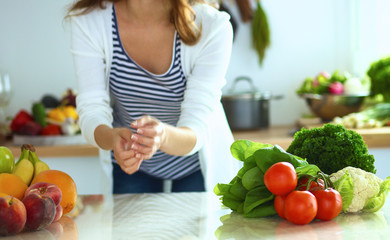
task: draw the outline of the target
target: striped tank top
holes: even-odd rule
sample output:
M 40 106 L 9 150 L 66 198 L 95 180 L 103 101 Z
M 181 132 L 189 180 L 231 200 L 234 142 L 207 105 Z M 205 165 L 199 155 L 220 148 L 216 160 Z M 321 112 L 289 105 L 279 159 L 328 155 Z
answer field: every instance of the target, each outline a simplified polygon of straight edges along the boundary
M 122 44 L 118 31 L 115 9 L 113 6 L 112 24 L 113 42 L 113 56 L 109 82 L 110 91 L 113 109 L 113 127 L 129 127 L 130 123 L 144 115 L 150 115 L 169 125 L 176 126 L 180 116 L 181 110 L 181 104 L 184 98 L 184 93 L 186 86 L 186 80 L 181 67 L 181 58 L 180 51 L 181 41 L 179 35 L 175 32 L 175 39 L 173 45 L 173 57 L 171 65 L 169 69 L 166 73 L 159 75 L 151 73 L 140 66 L 127 54 Z M 188 156 L 175 156 L 169 155 L 161 151 L 157 151 L 151 159 L 143 161 L 140 167 L 140 171 L 159 178 L 174 180 L 187 176 L 199 170 L 200 166 L 198 153 Z M 110 153 L 115 163 L 113 152 Z

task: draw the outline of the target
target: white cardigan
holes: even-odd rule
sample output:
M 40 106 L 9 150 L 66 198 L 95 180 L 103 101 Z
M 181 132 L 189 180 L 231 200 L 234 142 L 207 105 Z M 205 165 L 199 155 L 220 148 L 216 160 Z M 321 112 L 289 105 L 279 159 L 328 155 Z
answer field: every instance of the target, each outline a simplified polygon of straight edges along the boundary
M 240 163 L 231 156 L 230 149 L 233 139 L 220 101 L 222 88 L 226 83 L 225 76 L 230 58 L 232 43 L 232 29 L 227 14 L 205 4 L 199 4 L 193 7 L 196 13 L 196 22 L 202 29 L 202 35 L 200 41 L 194 46 L 183 44 L 181 49 L 182 68 L 187 80 L 187 84 L 182 105 L 182 113 L 178 122 L 177 126 L 187 126 L 195 132 L 197 139 L 196 145 L 189 154 L 199 151 L 202 172 L 205 179 L 206 190 L 210 192 L 218 182 L 229 182 L 237 173 Z M 108 83 L 112 57 L 112 3 L 106 2 L 105 9 L 96 9 L 86 15 L 74 16 L 70 18 L 72 39 L 71 46 L 78 82 L 77 108 L 79 115 L 79 122 L 83 135 L 89 143 L 97 146 L 94 137 L 94 132 L 97 126 L 103 124 L 112 126 L 112 111 Z M 101 156 L 108 175 L 111 170 L 111 162 L 108 152 L 101 150 Z

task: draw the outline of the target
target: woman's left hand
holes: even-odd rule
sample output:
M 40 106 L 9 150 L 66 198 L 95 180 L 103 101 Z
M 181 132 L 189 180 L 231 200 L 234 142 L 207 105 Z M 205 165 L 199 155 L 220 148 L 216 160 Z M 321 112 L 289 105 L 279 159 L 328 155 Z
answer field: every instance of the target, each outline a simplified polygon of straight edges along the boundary
M 155 118 L 150 116 L 146 115 L 131 123 L 131 127 L 137 130 L 135 135 L 134 133 L 131 138 L 133 142 L 131 149 L 138 153 L 142 154 L 142 159 L 146 160 L 151 158 L 157 150 L 159 150 L 162 145 L 165 141 L 166 136 L 165 125 L 161 122 Z

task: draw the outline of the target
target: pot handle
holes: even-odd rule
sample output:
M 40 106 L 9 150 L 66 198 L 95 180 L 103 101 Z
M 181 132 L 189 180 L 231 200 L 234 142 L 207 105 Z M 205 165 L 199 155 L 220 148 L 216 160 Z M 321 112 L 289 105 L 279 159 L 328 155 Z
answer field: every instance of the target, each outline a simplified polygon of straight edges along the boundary
M 233 93 L 236 87 L 236 84 L 240 81 L 246 81 L 248 82 L 250 86 L 251 92 L 256 92 L 258 91 L 251 78 L 246 76 L 240 76 L 238 77 L 234 80 L 230 89 L 229 88 L 229 93 Z

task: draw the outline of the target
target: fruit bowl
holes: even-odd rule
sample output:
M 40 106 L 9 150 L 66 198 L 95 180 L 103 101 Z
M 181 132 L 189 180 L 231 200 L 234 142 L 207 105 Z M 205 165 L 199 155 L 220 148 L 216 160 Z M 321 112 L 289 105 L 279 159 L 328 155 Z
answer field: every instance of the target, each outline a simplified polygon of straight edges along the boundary
M 363 93 L 361 94 L 348 95 L 344 94 L 337 95 L 331 94 L 321 94 L 323 95 L 315 94 L 301 94 L 300 97 L 304 98 L 312 113 L 318 117 L 325 122 L 333 120 L 334 117 L 342 117 L 351 113 L 360 111 L 365 98 L 370 95 Z

